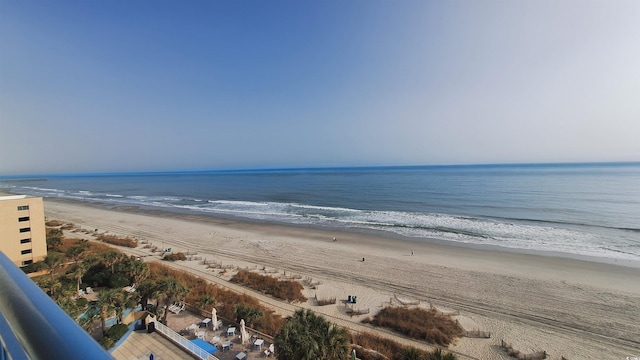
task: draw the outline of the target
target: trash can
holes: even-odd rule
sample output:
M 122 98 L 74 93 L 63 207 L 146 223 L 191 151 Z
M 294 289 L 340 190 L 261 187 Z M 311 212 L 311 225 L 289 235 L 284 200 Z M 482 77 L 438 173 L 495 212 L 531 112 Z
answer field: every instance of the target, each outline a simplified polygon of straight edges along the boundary
M 153 333 L 155 330 L 155 322 L 150 322 L 148 325 L 148 329 L 147 327 L 148 333 Z

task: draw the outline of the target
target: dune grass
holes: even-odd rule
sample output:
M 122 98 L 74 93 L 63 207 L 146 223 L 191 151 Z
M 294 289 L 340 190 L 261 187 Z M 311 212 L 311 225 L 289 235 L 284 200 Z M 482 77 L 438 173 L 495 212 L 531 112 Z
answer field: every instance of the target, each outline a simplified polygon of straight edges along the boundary
M 372 320 L 368 319 L 362 320 L 374 325 L 389 328 L 407 336 L 417 339 L 440 345 L 449 345 L 457 338 L 462 335 L 462 329 L 454 320 L 447 316 L 438 314 L 435 310 L 427 310 L 419 308 L 389 307 L 385 307 Z
M 303 286 L 299 282 L 290 280 L 279 280 L 270 276 L 262 275 L 243 270 L 238 272 L 230 281 L 273 296 L 279 299 L 291 302 L 303 302 L 308 299 L 302 295 Z
M 138 243 L 133 239 L 129 237 L 120 237 L 113 235 L 101 234 L 96 236 L 97 240 L 102 241 L 106 243 L 114 245 L 127 247 L 134 248 L 138 246 Z
M 185 254 L 181 252 L 176 253 L 168 254 L 164 255 L 163 260 L 168 261 L 176 261 L 180 260 L 184 261 L 188 259 L 187 258 Z

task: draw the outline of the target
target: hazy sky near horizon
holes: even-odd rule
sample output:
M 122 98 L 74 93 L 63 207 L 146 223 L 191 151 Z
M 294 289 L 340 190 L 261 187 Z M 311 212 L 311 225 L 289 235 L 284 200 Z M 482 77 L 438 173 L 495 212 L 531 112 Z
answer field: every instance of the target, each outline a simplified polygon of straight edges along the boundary
M 378 165 L 412 165 L 543 162 L 640 161 L 640 1 L 526 1 L 136 1 L 34 1 L 0 0 L 0 175 L 50 173 Z

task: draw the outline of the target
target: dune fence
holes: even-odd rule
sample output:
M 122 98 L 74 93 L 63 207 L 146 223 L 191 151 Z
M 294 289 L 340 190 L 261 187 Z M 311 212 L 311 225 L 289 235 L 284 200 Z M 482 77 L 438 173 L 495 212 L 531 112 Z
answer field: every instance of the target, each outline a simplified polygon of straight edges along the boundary
M 513 344 L 505 342 L 504 340 L 501 340 L 501 348 L 505 350 L 509 356 L 521 360 L 537 360 L 546 359 L 547 356 L 546 351 L 541 351 L 528 354 L 524 354 L 519 351 L 513 347 Z
M 470 338 L 487 338 L 485 339 L 491 338 L 491 333 L 487 331 L 475 330 L 469 330 L 471 331 L 464 330 L 463 333 L 464 336 Z
M 396 294 L 394 294 L 394 299 L 399 303 L 404 306 L 408 306 L 412 305 L 416 306 L 420 304 L 420 301 L 418 300 L 401 297 Z
M 319 306 L 324 306 L 329 305 L 336 304 L 337 300 L 336 297 L 322 298 L 318 298 L 317 294 L 315 294 L 315 296 L 316 304 Z

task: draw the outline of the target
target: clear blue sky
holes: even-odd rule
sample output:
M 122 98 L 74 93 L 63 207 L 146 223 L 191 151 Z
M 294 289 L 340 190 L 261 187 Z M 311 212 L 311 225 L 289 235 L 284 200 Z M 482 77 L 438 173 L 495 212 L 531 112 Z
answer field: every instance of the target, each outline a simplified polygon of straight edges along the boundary
M 0 175 L 44 173 L 374 165 L 613 161 L 640 161 L 640 1 L 541 1 L 375 1 L 48 1 L 0 0 Z

